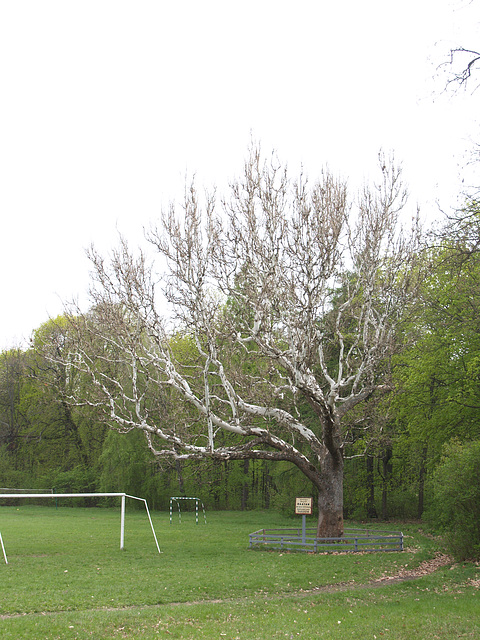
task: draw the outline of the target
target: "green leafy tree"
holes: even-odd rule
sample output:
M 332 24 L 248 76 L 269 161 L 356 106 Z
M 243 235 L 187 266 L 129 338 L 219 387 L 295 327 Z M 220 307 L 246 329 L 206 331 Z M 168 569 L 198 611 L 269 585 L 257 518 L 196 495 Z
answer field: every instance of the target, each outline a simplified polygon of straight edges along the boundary
M 434 500 L 430 512 L 430 519 L 445 535 L 445 539 L 449 549 L 458 560 L 474 559 L 480 560 L 480 440 L 462 444 L 455 440 L 445 447 L 443 457 L 434 474 Z
M 98 420 L 95 409 L 91 407 L 74 407 L 67 400 L 72 385 L 80 383 L 75 376 L 75 371 L 69 372 L 66 368 L 41 358 L 38 349 L 48 337 L 50 345 L 55 344 L 56 353 L 61 353 L 65 343 L 66 321 L 61 317 L 43 324 L 36 332 L 33 345 L 36 349 L 13 350 L 0 354 L 0 447 L 2 451 L 0 462 L 0 485 L 17 488 L 61 489 L 91 491 L 96 481 L 94 468 L 101 451 L 106 428 Z
M 424 299 L 422 312 L 411 331 L 415 338 L 413 346 L 403 352 L 396 362 L 396 378 L 401 391 L 396 404 L 399 418 L 407 427 L 409 434 L 421 443 L 428 444 L 431 454 L 438 458 L 443 444 L 453 437 L 464 439 L 480 437 L 480 423 L 478 419 L 480 406 L 480 255 L 471 255 L 467 261 L 457 251 L 457 247 L 445 247 L 435 254 L 436 265 L 424 284 Z
M 394 380 L 396 392 L 393 398 L 393 408 L 397 424 L 396 448 L 403 457 L 403 476 L 418 499 L 419 515 L 423 512 L 423 493 L 442 454 L 443 446 L 453 438 L 465 443 L 480 436 L 480 248 L 480 213 L 478 202 L 472 200 L 447 221 L 441 232 L 431 238 L 433 246 L 425 258 L 429 265 L 429 274 L 425 279 L 413 321 L 405 325 L 404 340 L 405 348 L 394 360 Z

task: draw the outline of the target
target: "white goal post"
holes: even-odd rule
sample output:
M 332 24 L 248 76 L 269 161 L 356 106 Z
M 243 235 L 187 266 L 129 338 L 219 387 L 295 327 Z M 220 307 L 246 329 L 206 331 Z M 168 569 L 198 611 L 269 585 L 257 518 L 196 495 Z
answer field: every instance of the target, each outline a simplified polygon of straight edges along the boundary
M 10 493 L 6 494 L 0 494 L 0 499 L 36 498 L 88 498 L 111 497 L 121 497 L 121 513 L 120 536 L 120 549 L 124 549 L 125 517 L 125 506 L 126 498 L 130 498 L 144 503 L 146 511 L 157 549 L 159 554 L 161 553 L 156 535 L 150 515 L 147 503 L 145 499 L 123 493 L 37 493 L 23 494 L 17 493 L 15 494 Z
M 181 524 L 181 515 L 180 502 L 178 501 L 185 500 L 191 500 L 195 501 L 195 510 L 196 524 L 198 524 L 199 503 L 201 503 L 202 507 L 205 524 L 206 524 L 206 519 L 205 508 L 203 502 L 199 498 L 193 497 L 170 497 L 170 524 L 172 524 L 172 513 L 173 501 L 175 501 L 178 507 L 179 521 Z

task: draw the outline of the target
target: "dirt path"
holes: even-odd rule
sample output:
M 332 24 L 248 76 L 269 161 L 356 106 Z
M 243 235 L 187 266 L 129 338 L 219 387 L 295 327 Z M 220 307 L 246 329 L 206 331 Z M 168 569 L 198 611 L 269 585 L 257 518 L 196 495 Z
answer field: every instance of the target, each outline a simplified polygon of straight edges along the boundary
M 374 582 L 385 584 L 385 582 L 398 581 L 413 579 L 428 575 L 445 566 L 452 565 L 454 561 L 453 557 L 447 554 L 437 553 L 433 559 L 422 562 L 418 567 L 410 570 L 404 568 L 392 576 L 386 575 L 376 579 Z
M 277 600 L 295 597 L 305 597 L 321 593 L 332 593 L 345 591 L 377 588 L 392 584 L 396 584 L 428 575 L 445 566 L 451 565 L 454 561 L 452 557 L 445 554 L 437 553 L 433 559 L 422 562 L 418 567 L 411 569 L 402 568 L 397 573 L 390 575 L 385 574 L 366 583 L 345 582 L 326 585 L 314 588 L 279 594 L 262 594 L 262 600 Z M 231 604 L 243 602 L 248 599 L 253 599 L 254 594 L 240 598 L 232 598 L 190 601 L 186 602 L 175 602 L 153 605 L 137 605 L 115 608 L 101 608 L 96 611 L 126 611 L 136 609 L 144 609 L 161 608 L 171 606 L 189 606 L 209 604 Z M 29 615 L 52 615 L 63 611 L 50 611 L 48 612 L 36 612 L 17 614 L 0 615 L 0 620 L 4 620 Z
M 331 593 L 340 591 L 366 589 L 376 588 L 392 584 L 396 584 L 428 575 L 445 566 L 453 565 L 454 561 L 453 557 L 446 554 L 437 553 L 434 558 L 423 562 L 417 567 L 413 569 L 402 568 L 397 572 L 393 574 L 385 574 L 366 583 L 345 582 L 332 584 L 314 588 L 310 590 L 303 590 L 297 593 L 284 594 L 289 596 L 296 595 L 308 595 L 322 592 Z

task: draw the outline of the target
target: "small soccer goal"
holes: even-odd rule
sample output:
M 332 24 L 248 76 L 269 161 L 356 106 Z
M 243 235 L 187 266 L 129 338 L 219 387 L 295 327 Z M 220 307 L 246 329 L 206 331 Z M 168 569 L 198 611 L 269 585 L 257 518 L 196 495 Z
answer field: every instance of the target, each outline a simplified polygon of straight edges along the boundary
M 90 498 L 113 497 L 117 497 L 121 498 L 120 517 L 120 549 L 124 549 L 125 523 L 125 504 L 127 498 L 143 502 L 153 535 L 158 553 L 161 553 L 156 535 L 151 518 L 147 503 L 145 499 L 123 493 L 13 493 L 1 493 L 0 499 L 35 499 L 52 498 L 56 499 L 65 498 Z M 6 563 L 7 561 L 2 538 L 2 547 Z
M 203 502 L 199 498 L 193 497 L 170 497 L 170 524 L 172 524 L 173 516 L 173 502 L 175 501 L 177 505 L 178 509 L 179 521 L 181 524 L 181 512 L 180 501 L 195 501 L 195 513 L 196 525 L 199 521 L 199 504 L 201 504 L 203 512 L 204 521 L 206 525 L 206 519 L 205 508 Z

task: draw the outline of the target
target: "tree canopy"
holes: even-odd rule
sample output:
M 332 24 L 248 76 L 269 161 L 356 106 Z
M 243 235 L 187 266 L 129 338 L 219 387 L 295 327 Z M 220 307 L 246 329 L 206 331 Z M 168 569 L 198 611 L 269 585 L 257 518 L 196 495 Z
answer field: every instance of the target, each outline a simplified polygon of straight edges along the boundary
M 343 492 L 344 416 L 373 394 L 386 389 L 386 364 L 395 350 L 395 335 L 406 307 L 415 300 L 421 269 L 418 226 L 414 215 L 412 229 L 403 230 L 398 221 L 407 201 L 400 170 L 392 160 L 380 155 L 380 181 L 351 201 L 345 184 L 325 171 L 315 184 L 302 177 L 294 182 L 273 154 L 267 162 L 255 147 L 245 164 L 242 178 L 234 181 L 219 207 L 213 194 L 200 198 L 194 183 L 188 188 L 180 211 L 173 205 L 162 217 L 162 224 L 149 232 L 149 239 L 167 264 L 167 273 L 159 282 L 144 255 L 132 256 L 124 240 L 109 262 L 92 249 L 91 255 L 94 271 L 91 312 L 85 316 L 73 313 L 67 348 L 61 358 L 53 348 L 47 357 L 87 376 L 91 382 L 72 391 L 73 402 L 103 408 L 106 421 L 119 430 L 141 429 L 156 456 L 182 460 L 206 457 L 219 460 L 257 459 L 287 461 L 297 466 L 319 491 L 319 535 L 341 535 L 343 528 Z M 190 346 L 187 360 L 181 358 L 174 335 Z M 296 408 L 302 398 L 312 410 L 309 419 L 304 419 Z

